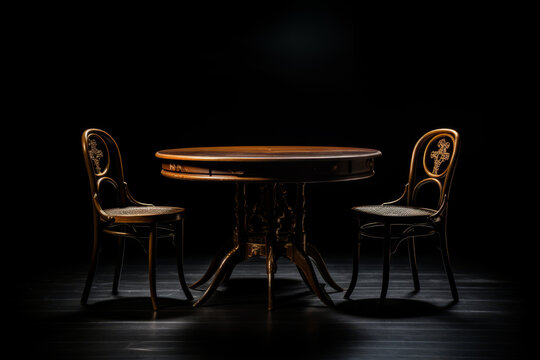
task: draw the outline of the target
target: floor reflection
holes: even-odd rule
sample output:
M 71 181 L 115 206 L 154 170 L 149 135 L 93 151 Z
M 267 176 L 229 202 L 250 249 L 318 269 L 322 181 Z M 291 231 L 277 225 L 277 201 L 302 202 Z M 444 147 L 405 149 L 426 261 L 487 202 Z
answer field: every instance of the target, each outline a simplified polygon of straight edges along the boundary
M 381 306 L 378 298 L 371 298 L 369 299 L 353 300 L 345 301 L 338 303 L 336 307 L 339 310 L 347 314 L 365 317 L 386 318 L 401 318 L 410 317 L 429 316 L 436 315 L 443 312 L 452 306 L 455 302 L 449 302 L 444 304 L 440 304 L 416 299 L 386 299 Z

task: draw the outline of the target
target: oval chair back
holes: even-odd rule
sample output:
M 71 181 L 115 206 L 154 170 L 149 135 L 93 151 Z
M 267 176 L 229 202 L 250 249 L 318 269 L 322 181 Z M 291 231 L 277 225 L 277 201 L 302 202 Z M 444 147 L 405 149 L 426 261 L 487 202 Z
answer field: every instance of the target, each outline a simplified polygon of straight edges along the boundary
M 448 199 L 453 177 L 457 163 L 460 144 L 460 137 L 457 131 L 450 129 L 438 129 L 428 132 L 417 141 L 412 154 L 408 182 L 408 187 L 406 197 L 408 206 L 417 206 L 419 192 L 426 184 L 436 184 L 439 195 L 435 207 L 437 209 L 441 207 L 446 199 Z

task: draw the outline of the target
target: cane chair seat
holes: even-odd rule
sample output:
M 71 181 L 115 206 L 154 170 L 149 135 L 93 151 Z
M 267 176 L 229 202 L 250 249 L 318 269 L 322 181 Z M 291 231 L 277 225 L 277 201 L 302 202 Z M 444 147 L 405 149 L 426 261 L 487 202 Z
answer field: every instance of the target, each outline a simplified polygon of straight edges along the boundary
M 392 205 L 366 205 L 364 206 L 357 206 L 352 208 L 353 211 L 366 219 L 370 219 L 376 221 L 388 221 L 392 220 L 422 222 L 430 222 L 432 217 L 436 214 L 436 210 L 425 208 L 408 206 Z
M 103 210 L 107 215 L 114 218 L 114 222 L 121 223 L 142 223 L 165 222 L 171 222 L 180 220 L 185 210 L 179 207 L 161 206 L 126 206 L 128 207 L 123 207 L 104 209 Z

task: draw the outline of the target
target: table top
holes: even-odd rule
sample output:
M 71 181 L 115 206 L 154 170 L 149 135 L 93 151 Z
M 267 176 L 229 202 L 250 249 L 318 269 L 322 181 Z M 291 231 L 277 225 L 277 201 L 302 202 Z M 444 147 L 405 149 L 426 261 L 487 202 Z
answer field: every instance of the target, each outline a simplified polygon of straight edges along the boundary
M 291 182 L 323 182 L 360 179 L 374 175 L 373 165 L 373 159 L 382 155 L 380 150 L 352 147 L 312 146 L 221 146 L 219 147 L 203 147 L 183 148 L 160 150 L 154 155 L 162 161 L 162 174 L 167 177 L 179 179 L 217 181 L 268 181 Z
M 372 149 L 351 147 L 311 146 L 222 146 L 218 147 L 201 147 L 170 149 L 158 151 L 156 157 L 164 159 L 202 161 L 232 161 L 236 162 L 253 161 L 279 161 L 312 160 L 344 159 L 361 158 L 371 158 L 381 156 L 380 151 Z

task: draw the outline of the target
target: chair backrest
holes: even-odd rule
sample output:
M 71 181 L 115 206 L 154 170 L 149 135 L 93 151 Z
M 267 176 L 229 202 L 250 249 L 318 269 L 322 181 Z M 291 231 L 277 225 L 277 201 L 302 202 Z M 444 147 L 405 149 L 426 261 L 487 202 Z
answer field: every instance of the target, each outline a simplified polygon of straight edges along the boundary
M 408 184 L 407 197 L 407 204 L 411 206 L 419 205 L 418 200 L 419 191 L 427 184 L 436 184 L 438 189 L 437 207 L 441 206 L 445 198 L 448 198 L 453 177 L 458 158 L 460 143 L 460 137 L 457 131 L 450 129 L 437 129 L 428 132 L 421 137 L 416 144 L 413 151 L 411 160 Z
M 116 206 L 122 207 L 127 205 L 127 196 L 121 155 L 117 144 L 113 138 L 103 130 L 97 129 L 88 129 L 82 133 L 82 148 L 90 183 L 90 187 L 92 199 L 96 200 L 102 208 Z M 110 204 L 103 203 L 105 196 Z M 113 192 L 117 196 L 108 196 Z

